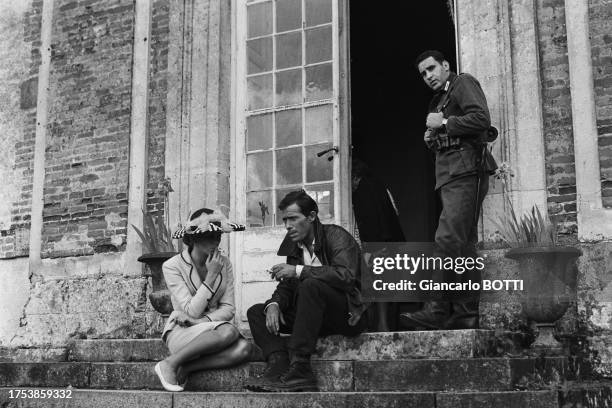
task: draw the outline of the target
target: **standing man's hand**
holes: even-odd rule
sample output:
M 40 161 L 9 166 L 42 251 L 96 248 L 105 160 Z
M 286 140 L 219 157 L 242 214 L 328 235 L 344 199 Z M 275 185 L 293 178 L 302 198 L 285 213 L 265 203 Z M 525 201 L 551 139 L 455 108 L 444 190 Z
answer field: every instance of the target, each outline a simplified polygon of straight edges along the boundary
M 296 266 L 284 263 L 275 265 L 271 268 L 272 274 L 272 278 L 278 280 L 276 281 L 280 281 L 286 278 L 292 278 L 297 277 Z
M 428 145 L 434 141 L 435 137 L 434 133 L 432 129 L 427 129 L 424 134 L 424 142 Z
M 444 117 L 442 112 L 435 112 L 433 113 L 429 113 L 426 120 L 426 127 L 430 129 L 437 129 L 442 127 L 443 125 L 443 121 Z
M 280 323 L 285 324 L 285 321 L 282 313 L 277 303 L 271 303 L 266 310 L 266 326 L 268 330 L 271 334 L 278 335 L 280 328 Z

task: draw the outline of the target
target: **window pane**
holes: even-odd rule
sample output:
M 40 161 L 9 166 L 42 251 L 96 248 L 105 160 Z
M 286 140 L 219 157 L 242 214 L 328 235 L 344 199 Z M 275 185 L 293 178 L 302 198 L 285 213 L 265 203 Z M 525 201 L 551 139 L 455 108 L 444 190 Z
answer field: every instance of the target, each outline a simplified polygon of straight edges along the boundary
M 328 158 L 333 157 L 333 151 L 320 157 L 316 154 L 332 147 L 332 144 L 319 144 L 321 145 L 307 146 L 306 149 L 306 182 L 314 182 L 332 180 L 333 176 L 333 160 L 329 161 Z
M 262 191 L 256 192 L 247 193 L 247 227 L 253 227 L 272 226 L 272 221 L 274 208 L 272 201 L 272 191 Z
M 309 186 L 305 187 L 306 192 L 317 202 L 319 210 L 318 216 L 321 221 L 326 222 L 332 221 L 334 217 L 334 193 L 333 184 L 323 184 L 325 185 Z
M 287 71 L 279 72 L 276 75 L 276 106 L 281 106 L 302 103 L 302 70 L 300 69 Z
M 249 110 L 261 109 L 270 107 L 272 104 L 272 74 L 267 74 L 249 78 L 247 79 Z
M 307 101 L 314 101 L 324 99 L 331 98 L 333 94 L 332 79 L 332 64 L 324 64 L 306 68 L 306 97 Z
M 276 113 L 276 147 L 283 147 L 291 145 L 300 144 L 302 140 L 302 132 L 301 109 L 293 109 L 291 110 L 283 111 Z
M 305 126 L 306 124 L 305 133 L 305 143 L 308 144 L 318 142 L 332 141 L 333 129 L 332 104 L 329 104 L 308 108 L 305 110 Z
M 247 41 L 248 67 L 248 74 L 258 73 L 272 70 L 273 51 L 272 42 L 272 37 L 258 39 Z
M 272 187 L 272 152 L 263 152 L 261 153 L 256 153 L 247 155 L 247 188 L 249 191 Z
M 301 28 L 302 23 L 301 10 L 301 0 L 277 0 L 276 7 L 277 28 L 277 32 L 279 32 Z
M 298 184 L 302 182 L 302 151 L 301 146 L 297 148 L 293 148 L 280 150 L 276 151 L 276 166 L 277 178 L 276 183 L 277 185 Z
M 327 26 L 325 27 L 317 28 L 306 31 L 306 63 L 309 64 L 318 62 L 327 61 L 332 59 L 332 26 Z
M 263 115 L 252 116 L 247 118 L 247 129 L 248 151 L 266 149 L 272 148 L 272 114 L 265 114 Z
M 331 0 L 305 0 L 306 26 L 310 26 L 328 23 L 332 21 L 332 4 Z
M 272 33 L 272 2 L 266 2 L 248 6 L 247 10 L 248 18 L 248 38 L 251 38 L 259 36 L 267 35 Z
M 276 52 L 277 57 L 276 60 L 276 68 L 279 69 L 287 68 L 295 66 L 300 66 L 302 63 L 302 47 L 301 32 L 290 33 L 276 36 L 277 45 Z

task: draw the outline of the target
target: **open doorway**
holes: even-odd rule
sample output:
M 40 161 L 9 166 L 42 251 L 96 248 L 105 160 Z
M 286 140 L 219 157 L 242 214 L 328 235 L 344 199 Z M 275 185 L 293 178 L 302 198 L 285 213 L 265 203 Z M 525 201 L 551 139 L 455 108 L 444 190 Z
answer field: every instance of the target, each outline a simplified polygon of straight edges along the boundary
M 455 71 L 455 32 L 447 0 L 432 0 L 427 2 L 403 1 L 374 6 L 372 2 L 362 1 L 350 1 L 350 66 L 351 88 L 351 142 L 353 146 L 353 155 L 366 163 L 377 178 L 384 182 L 392 193 L 399 210 L 402 228 L 407 241 L 433 241 L 440 205 L 433 189 L 435 183 L 432 154 L 427 150 L 423 142 L 424 126 L 428 103 L 432 95 L 421 79 L 413 65 L 414 59 L 424 50 L 437 49 L 443 52 Z

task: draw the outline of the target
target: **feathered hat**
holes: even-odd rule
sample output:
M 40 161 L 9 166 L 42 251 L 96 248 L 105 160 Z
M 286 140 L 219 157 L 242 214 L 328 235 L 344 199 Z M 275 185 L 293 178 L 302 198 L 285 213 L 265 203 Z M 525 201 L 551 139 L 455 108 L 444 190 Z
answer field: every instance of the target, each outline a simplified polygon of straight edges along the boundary
M 218 232 L 227 233 L 235 231 L 243 231 L 247 228 L 243 225 L 231 222 L 220 212 L 204 208 L 203 208 L 200 215 L 191 219 L 184 225 L 179 225 L 179 229 L 172 234 L 172 238 L 176 239 L 180 239 L 187 235 L 194 235 L 203 234 L 207 232 Z M 199 209 L 196 213 L 201 211 Z

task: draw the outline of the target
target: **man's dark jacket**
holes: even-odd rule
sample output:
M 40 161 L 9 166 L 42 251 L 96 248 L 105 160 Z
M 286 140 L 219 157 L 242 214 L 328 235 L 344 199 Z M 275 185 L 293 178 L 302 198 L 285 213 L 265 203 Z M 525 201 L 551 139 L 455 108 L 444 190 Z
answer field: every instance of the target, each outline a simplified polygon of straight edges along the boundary
M 448 81 L 450 85 L 448 91 L 441 90 L 435 94 L 429 105 L 429 112 L 435 112 L 441 100 L 445 97 L 445 93 L 449 92 L 449 99 L 443 111 L 444 118 L 447 118 L 446 130 L 449 137 L 461 138 L 461 146 L 457 149 L 450 149 L 443 151 L 438 151 L 436 155 L 436 190 L 454 179 L 476 174 L 480 161 L 480 156 L 482 144 L 486 138 L 486 133 L 491 124 L 489 111 L 485 95 L 478 81 L 471 74 L 464 73 L 457 75 L 451 71 Z
M 280 310 L 284 311 L 295 304 L 299 282 L 308 279 L 317 279 L 345 293 L 347 298 L 349 315 L 349 325 L 356 325 L 367 306 L 362 301 L 360 290 L 360 250 L 356 241 L 346 230 L 339 226 L 331 224 L 322 224 L 317 218 L 313 223 L 315 238 L 314 252 L 323 266 L 304 266 L 299 278 L 289 278 L 280 282 L 266 305 L 272 302 L 278 303 Z M 303 265 L 303 251 L 287 235 L 281 244 L 277 255 L 287 257 L 287 263 L 291 265 Z

